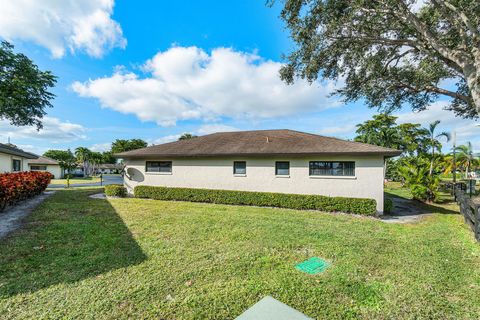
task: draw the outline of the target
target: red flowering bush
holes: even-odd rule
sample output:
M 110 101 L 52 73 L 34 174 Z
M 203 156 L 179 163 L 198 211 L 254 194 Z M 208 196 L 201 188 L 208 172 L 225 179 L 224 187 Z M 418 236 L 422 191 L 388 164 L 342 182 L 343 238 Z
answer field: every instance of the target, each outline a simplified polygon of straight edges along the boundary
M 17 173 L 8 173 L 0 174 L 0 212 L 8 205 L 13 205 L 18 202 L 42 193 L 47 187 L 53 177 L 49 172 L 19 172 Z

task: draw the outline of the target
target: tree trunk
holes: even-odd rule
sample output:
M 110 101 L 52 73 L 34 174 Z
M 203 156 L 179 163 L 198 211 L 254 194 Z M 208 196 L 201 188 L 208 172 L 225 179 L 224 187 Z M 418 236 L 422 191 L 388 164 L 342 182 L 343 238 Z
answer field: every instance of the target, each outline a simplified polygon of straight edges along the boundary
M 429 175 L 432 176 L 433 172 L 434 158 L 435 150 L 434 150 L 435 148 L 432 143 L 432 157 L 430 165 Z
M 473 64 L 468 64 L 463 68 L 464 70 L 465 78 L 472 97 L 473 103 L 478 114 L 479 116 L 480 114 L 480 75 L 478 71 L 478 68 Z

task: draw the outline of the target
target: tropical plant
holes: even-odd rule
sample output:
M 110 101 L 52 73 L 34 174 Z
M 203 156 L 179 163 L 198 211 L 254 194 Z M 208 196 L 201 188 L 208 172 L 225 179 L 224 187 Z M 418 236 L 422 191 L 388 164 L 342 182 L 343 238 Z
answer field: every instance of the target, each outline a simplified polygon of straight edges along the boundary
M 465 178 L 469 178 L 469 174 L 472 167 L 480 165 L 480 159 L 478 158 L 478 154 L 474 154 L 473 148 L 471 142 L 467 142 L 467 144 L 465 145 L 461 145 L 456 147 L 457 154 L 456 156 L 458 163 L 464 170 L 465 174 Z
M 402 165 L 398 169 L 399 174 L 403 179 L 405 186 L 409 188 L 415 200 L 431 202 L 436 200 L 438 196 L 438 188 L 440 183 L 440 179 L 437 173 L 430 175 L 429 172 L 430 163 L 427 159 L 416 157 L 412 157 L 408 161 L 404 161 Z
M 436 149 L 440 151 L 441 151 L 441 146 L 442 146 L 439 140 L 442 137 L 446 138 L 447 142 L 450 140 L 450 134 L 447 132 L 442 132 L 438 134 L 436 134 L 435 130 L 438 125 L 439 125 L 440 121 L 441 120 L 437 120 L 429 124 L 428 133 L 430 142 L 431 154 L 431 160 L 430 164 L 429 175 L 432 175 L 435 158 L 435 151 Z
M 480 25 L 479 0 L 437 0 L 425 1 L 403 0 L 378 0 L 374 1 L 356 0 L 320 0 L 316 1 L 296 0 L 283 0 L 284 5 L 281 15 L 297 47 L 287 58 L 287 64 L 280 70 L 281 78 L 290 84 L 298 78 L 314 81 L 319 77 L 326 79 L 342 80 L 345 85 L 336 92 L 345 97 L 347 102 L 364 98 L 367 105 L 389 111 L 400 108 L 407 104 L 416 110 L 423 110 L 442 95 L 452 99 L 448 108 L 464 117 L 477 117 L 480 112 Z M 457 82 L 452 87 L 440 85 L 452 80 Z M 422 2 L 421 10 L 415 6 Z
M 111 151 L 106 151 L 102 153 L 102 163 L 110 164 L 114 164 L 116 163 L 116 159 Z

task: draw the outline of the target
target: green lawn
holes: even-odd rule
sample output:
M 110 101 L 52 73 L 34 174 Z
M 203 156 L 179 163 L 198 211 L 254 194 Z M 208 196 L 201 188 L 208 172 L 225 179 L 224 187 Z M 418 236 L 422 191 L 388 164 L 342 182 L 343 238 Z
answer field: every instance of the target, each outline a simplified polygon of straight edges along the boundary
M 480 315 L 480 248 L 462 217 L 449 207 L 415 224 L 387 224 L 373 218 L 307 211 L 132 199 L 93 200 L 86 196 L 100 189 L 60 190 L 29 217 L 25 228 L 0 241 L 0 318 L 24 319 L 57 318 L 122 319 L 232 319 L 266 295 L 270 295 L 312 317 L 324 319 L 478 319 Z M 295 264 L 313 256 L 323 257 L 333 265 L 322 274 L 312 277 L 294 269 Z
M 100 182 L 100 178 L 98 177 L 85 177 L 83 178 L 74 178 L 70 179 L 70 184 L 82 184 L 95 183 Z M 51 184 L 56 185 L 66 185 L 67 183 L 67 179 L 52 179 L 51 182 Z

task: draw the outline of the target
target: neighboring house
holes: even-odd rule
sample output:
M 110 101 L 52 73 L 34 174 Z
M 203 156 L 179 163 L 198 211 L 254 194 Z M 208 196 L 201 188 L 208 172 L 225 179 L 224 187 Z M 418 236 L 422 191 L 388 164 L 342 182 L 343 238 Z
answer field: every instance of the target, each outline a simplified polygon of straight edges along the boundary
M 89 168 L 90 174 L 95 174 L 93 175 L 102 174 L 115 174 L 120 173 L 123 167 L 121 164 L 95 164 L 97 165 L 90 164 Z M 84 168 L 83 164 L 79 164 L 77 168 L 74 173 L 74 174 L 79 175 L 84 175 Z
M 0 173 L 11 172 L 28 171 L 28 162 L 29 160 L 38 158 L 38 156 L 34 154 L 24 151 L 18 148 L 12 144 L 0 144 Z
M 383 213 L 384 192 L 383 188 L 384 178 L 384 158 L 400 155 L 400 151 L 376 146 L 290 130 L 263 130 L 252 131 L 216 133 L 191 139 L 158 145 L 117 154 L 116 157 L 124 159 L 125 165 L 125 174 L 124 183 L 130 194 L 135 186 L 142 185 L 256 191 L 350 197 L 375 199 L 377 203 L 377 210 Z
M 63 177 L 62 171 L 63 171 L 60 166 L 58 161 L 55 160 L 47 157 L 40 156 L 36 159 L 33 159 L 28 161 L 28 166 L 30 171 L 41 171 L 50 172 L 54 177 L 58 179 Z
M 99 173 L 106 174 L 115 174 L 120 173 L 123 167 L 123 165 L 121 164 L 100 164 L 95 167 L 95 171 L 98 175 Z

